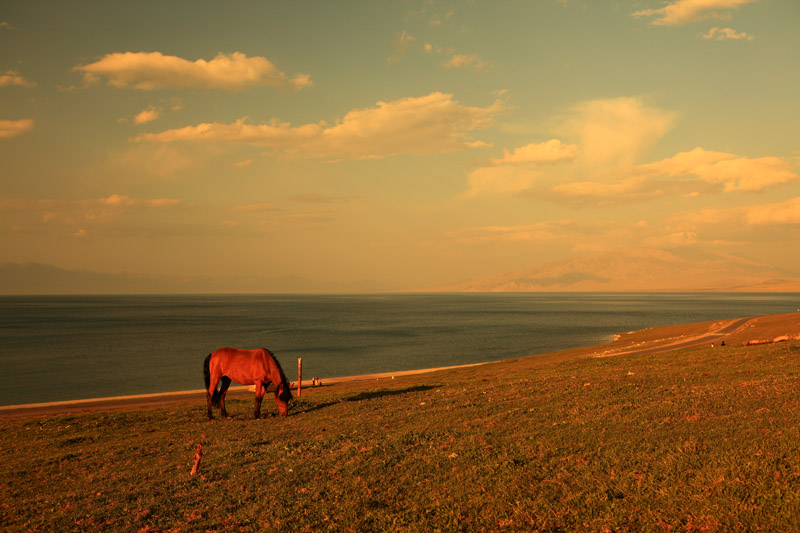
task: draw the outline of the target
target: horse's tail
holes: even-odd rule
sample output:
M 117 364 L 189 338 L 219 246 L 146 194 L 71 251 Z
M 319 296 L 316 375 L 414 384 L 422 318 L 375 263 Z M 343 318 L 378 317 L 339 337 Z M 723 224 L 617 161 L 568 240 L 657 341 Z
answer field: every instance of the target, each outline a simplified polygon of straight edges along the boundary
M 205 390 L 208 391 L 210 384 L 211 377 L 210 374 L 210 360 L 213 354 L 209 354 L 204 361 L 204 370 Z M 219 389 L 216 386 L 212 395 L 212 406 L 219 408 L 220 394 Z

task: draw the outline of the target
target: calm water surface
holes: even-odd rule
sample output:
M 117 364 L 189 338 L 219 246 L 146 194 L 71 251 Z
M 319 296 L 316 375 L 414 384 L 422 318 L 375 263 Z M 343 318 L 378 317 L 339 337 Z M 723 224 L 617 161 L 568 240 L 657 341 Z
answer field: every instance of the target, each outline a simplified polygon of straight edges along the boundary
M 203 389 L 202 363 L 205 356 L 219 346 L 266 347 L 275 353 L 290 379 L 296 378 L 296 359 L 303 357 L 304 376 L 333 377 L 485 362 L 609 342 L 616 333 L 663 325 L 789 312 L 800 309 L 800 294 L 676 294 L 585 293 L 523 294 L 283 295 L 97 296 L 0 297 L 0 370 L 4 379 L 0 392 L 0 405 L 7 405 L 197 389 Z

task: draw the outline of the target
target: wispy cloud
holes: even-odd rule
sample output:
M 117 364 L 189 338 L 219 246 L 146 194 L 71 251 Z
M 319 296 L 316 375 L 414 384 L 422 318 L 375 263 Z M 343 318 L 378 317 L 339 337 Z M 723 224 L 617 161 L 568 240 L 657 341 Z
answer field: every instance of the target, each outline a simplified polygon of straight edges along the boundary
M 533 188 L 545 190 L 550 182 L 560 179 L 564 168 L 570 168 L 563 176 L 582 172 L 604 176 L 611 175 L 616 177 L 630 171 L 642 154 L 667 132 L 677 116 L 673 113 L 644 103 L 640 98 L 623 98 L 590 100 L 573 107 L 557 129 L 566 136 L 579 141 L 574 145 L 555 138 L 545 142 L 528 144 L 510 151 L 505 149 L 502 157 L 491 159 L 489 164 L 473 171 L 468 175 L 469 189 L 466 196 L 471 197 L 487 194 L 529 194 Z M 636 183 L 617 183 L 610 187 L 604 182 L 586 180 L 553 186 L 549 195 L 566 198 L 593 197 L 600 199 L 616 198 L 623 193 L 627 196 L 641 187 Z M 540 164 L 561 164 L 558 169 L 545 171 L 537 168 Z
M 529 225 L 499 226 L 488 226 L 464 228 L 445 233 L 445 238 L 464 244 L 470 244 L 483 243 L 495 241 L 506 242 L 535 241 L 545 241 L 559 238 L 565 230 L 573 226 L 573 221 L 563 220 L 547 221 Z
M 447 68 L 468 68 L 477 71 L 483 71 L 491 69 L 492 65 L 476 54 L 462 54 L 456 53 L 455 49 L 451 47 L 447 48 L 429 43 L 425 43 L 423 48 L 428 54 L 443 55 L 448 56 L 441 64 Z
M 651 235 L 646 244 L 663 246 L 671 241 L 679 245 L 682 239 L 688 244 L 699 244 L 716 243 L 738 245 L 773 239 L 788 239 L 786 231 L 800 234 L 800 196 L 785 201 L 718 208 L 710 208 L 676 213 L 665 220 L 663 233 Z
M 578 141 L 573 145 L 557 139 L 525 145 L 512 150 L 504 149 L 503 155 L 468 173 L 468 197 L 495 194 L 525 196 L 577 206 L 602 206 L 639 201 L 661 196 L 678 196 L 691 197 L 710 194 L 759 192 L 775 186 L 800 180 L 797 168 L 790 160 L 774 156 L 750 157 L 708 150 L 700 147 L 649 163 L 641 162 L 648 149 L 663 137 L 677 117 L 674 113 L 646 104 L 639 98 L 621 98 L 588 101 L 575 106 L 556 128 L 568 137 Z
M 389 63 L 393 63 L 402 59 L 406 52 L 411 46 L 416 38 L 411 35 L 404 29 L 402 32 L 395 34 L 392 41 L 393 53 L 388 59 Z
M 440 27 L 452 19 L 455 14 L 455 10 L 451 8 L 443 9 L 436 9 L 432 2 L 429 2 L 427 6 L 417 10 L 412 10 L 408 12 L 408 15 L 422 20 L 428 25 L 432 27 Z
M 556 138 L 542 143 L 533 143 L 519 147 L 511 151 L 504 149 L 502 157 L 489 159 L 490 164 L 473 170 L 468 176 L 469 190 L 466 196 L 471 197 L 488 194 L 516 194 L 531 189 L 538 181 L 540 174 L 534 167 L 538 165 L 567 161 L 575 158 L 579 152 L 577 146 L 565 144 Z
M 248 124 L 244 118 L 229 124 L 207 123 L 156 133 L 143 134 L 133 140 L 140 142 L 168 143 L 177 141 L 229 144 L 242 144 L 263 147 L 288 156 L 323 158 L 374 158 L 402 154 L 427 155 L 487 146 L 485 142 L 472 138 L 470 132 L 490 126 L 496 114 L 506 108 L 501 99 L 486 107 L 465 106 L 454 100 L 452 95 L 437 92 L 421 97 L 414 97 L 378 103 L 374 107 L 350 110 L 336 125 L 329 126 L 323 122 L 296 126 L 274 119 L 268 124 Z
M 751 206 L 745 210 L 744 217 L 745 222 L 751 226 L 769 226 L 800 225 L 800 197 L 780 202 L 755 206 Z
M 659 196 L 683 194 L 687 196 L 716 193 L 749 192 L 759 192 L 772 186 L 800 180 L 800 176 L 788 161 L 777 157 L 747 158 L 728 153 L 709 151 L 698 147 L 688 152 L 682 152 L 672 157 L 652 163 L 638 165 L 625 174 L 616 176 L 610 181 L 593 180 L 577 181 L 555 185 L 540 195 L 563 202 L 579 205 L 607 205 L 640 200 Z
M 261 202 L 263 203 L 249 204 L 236 206 L 232 210 L 236 212 L 254 213 L 267 212 L 278 210 L 278 209 L 274 204 L 267 202 Z
M 214 58 L 208 61 L 201 59 L 191 61 L 175 56 L 165 55 L 159 52 L 127 52 L 107 54 L 97 61 L 89 64 L 76 66 L 73 70 L 82 73 L 87 84 L 92 84 L 104 78 L 110 86 L 140 90 L 191 88 L 234 90 L 240 90 L 250 87 L 267 86 L 297 90 L 312 85 L 308 74 L 300 74 L 290 78 L 264 57 L 251 57 L 239 52 L 228 54 L 220 53 Z
M 689 23 L 711 18 L 720 19 L 730 18 L 730 11 L 759 0 L 674 0 L 663 8 L 655 9 L 647 9 L 634 12 L 633 16 L 638 18 L 643 17 L 654 17 L 651 23 L 655 25 L 668 26 L 683 25 Z
M 244 232 L 256 231 L 261 232 L 274 232 L 279 231 L 283 233 L 295 229 L 299 226 L 316 226 L 328 224 L 336 219 L 337 215 L 336 209 L 327 207 L 321 208 L 287 209 L 268 202 L 260 203 L 239 205 L 231 208 L 234 220 L 226 220 L 221 222 L 222 226 Z
M 141 112 L 134 116 L 133 122 L 138 125 L 148 123 L 156 120 L 159 118 L 160 112 L 159 110 L 153 107 L 149 107 Z
M 713 27 L 706 33 L 701 36 L 705 39 L 722 40 L 746 40 L 750 41 L 754 40 L 754 37 L 744 32 L 737 32 L 730 28 L 725 28 Z
M 721 184 L 726 192 L 735 191 L 760 191 L 770 186 L 799 180 L 800 176 L 794 171 L 791 164 L 785 160 L 777 157 L 747 158 L 728 153 L 709 151 L 699 147 L 687 152 L 682 152 L 670 158 L 637 167 L 637 172 L 641 173 L 666 176 L 676 178 L 691 176 L 712 184 Z
M 347 203 L 357 200 L 360 197 L 356 195 L 330 195 L 319 193 L 304 193 L 291 196 L 289 200 L 300 203 L 332 204 Z
M 468 174 L 469 189 L 465 197 L 472 197 L 495 194 L 508 195 L 513 195 L 530 189 L 536 184 L 540 177 L 540 173 L 534 170 L 508 165 L 479 167 Z
M 441 63 L 447 68 L 469 68 L 476 71 L 481 71 L 489 69 L 492 66 L 487 62 L 483 60 L 476 54 L 454 54 Z
M 607 168 L 626 168 L 631 166 L 669 130 L 677 118 L 676 113 L 645 103 L 640 97 L 623 97 L 619 98 L 590 100 L 576 105 L 571 116 L 564 125 L 566 133 L 578 137 L 582 157 L 587 159 L 592 166 Z
M 638 176 L 621 178 L 610 182 L 606 181 L 575 181 L 556 185 L 545 191 L 540 192 L 538 196 L 573 205 L 584 205 L 603 206 L 641 200 L 650 197 L 662 196 L 666 190 L 651 181 Z
M 97 199 L 96 204 L 102 206 L 110 206 L 118 208 L 141 207 L 148 207 L 157 208 L 174 206 L 180 204 L 181 200 L 168 198 L 146 199 L 140 199 L 118 194 L 113 194 L 105 198 Z
M 0 87 L 9 86 L 16 86 L 28 88 L 32 88 L 38 85 L 34 82 L 30 81 L 26 79 L 16 71 L 12 70 L 8 70 L 4 73 L 0 74 Z
M 31 131 L 34 129 L 35 122 L 31 119 L 21 119 L 19 120 L 0 120 L 0 139 L 14 137 L 22 135 Z
M 503 150 L 503 157 L 491 159 L 492 163 L 500 165 L 505 164 L 536 163 L 547 163 L 563 161 L 575 158 L 578 153 L 578 149 L 577 145 L 571 144 L 565 144 L 558 139 L 552 139 L 542 143 L 534 143 L 519 147 L 510 152 L 506 149 Z
M 180 199 L 168 198 L 137 198 L 122 194 L 112 194 L 106 197 L 70 201 L 49 199 L 37 200 L 8 200 L 0 202 L 0 216 L 9 221 L 15 231 L 36 233 L 45 232 L 70 235 L 77 237 L 86 237 L 101 229 L 105 231 L 115 226 L 119 219 L 128 213 L 157 210 L 163 211 L 178 207 L 182 203 Z

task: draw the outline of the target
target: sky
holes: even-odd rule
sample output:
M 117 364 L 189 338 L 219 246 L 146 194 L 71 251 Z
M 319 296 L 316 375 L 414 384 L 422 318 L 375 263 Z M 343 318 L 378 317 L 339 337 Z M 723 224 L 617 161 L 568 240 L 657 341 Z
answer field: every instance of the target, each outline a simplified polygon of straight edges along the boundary
M 41 263 L 67 269 L 152 276 L 275 277 L 294 276 L 338 284 L 370 279 L 388 290 L 430 287 L 592 252 L 628 249 L 700 250 L 742 255 L 800 272 L 800 3 L 795 0 L 578 0 L 158 2 L 5 0 L 0 6 L 0 263 Z

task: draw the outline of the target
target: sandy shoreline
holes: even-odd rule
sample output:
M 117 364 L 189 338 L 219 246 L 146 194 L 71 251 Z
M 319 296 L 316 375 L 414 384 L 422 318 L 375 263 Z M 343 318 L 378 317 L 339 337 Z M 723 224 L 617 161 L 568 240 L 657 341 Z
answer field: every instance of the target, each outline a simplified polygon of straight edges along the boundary
M 205 401 L 205 390 L 201 389 L 191 390 L 109 397 L 14 405 L 0 406 L 0 418 L 6 416 L 61 413 L 107 409 L 122 408 L 134 406 L 159 405 Z M 403 376 L 421 374 L 457 368 L 464 368 L 482 365 L 488 363 L 475 363 L 469 364 L 412 370 L 330 378 L 324 379 L 322 385 L 327 385 L 352 382 L 385 380 Z M 251 393 L 249 386 L 231 386 L 228 392 L 233 394 L 242 393 Z M 303 380 L 302 385 L 303 390 L 312 387 L 312 380 Z

